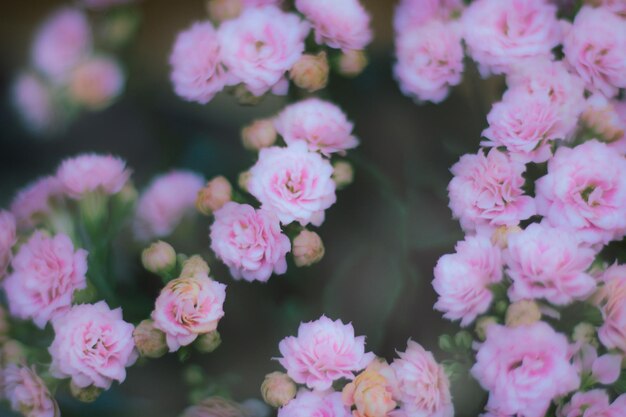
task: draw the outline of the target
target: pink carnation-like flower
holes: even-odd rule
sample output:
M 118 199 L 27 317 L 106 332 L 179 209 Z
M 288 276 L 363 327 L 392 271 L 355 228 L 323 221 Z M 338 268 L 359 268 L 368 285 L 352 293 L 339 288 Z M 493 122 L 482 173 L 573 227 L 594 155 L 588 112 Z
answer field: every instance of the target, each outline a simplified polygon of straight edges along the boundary
M 427 416 L 432 417 L 453 417 L 454 411 L 450 391 L 450 383 L 442 366 L 436 362 L 431 352 L 427 351 L 416 342 L 408 340 L 406 352 L 399 352 L 399 358 L 395 359 L 391 365 L 397 379 L 397 392 L 395 396 L 401 403 L 401 408 L 407 417 Z
M 608 395 L 605 390 L 597 389 L 585 392 L 577 392 L 567 404 L 558 410 L 558 417 L 623 417 L 626 409 L 626 394 L 621 395 L 610 405 Z
M 176 94 L 187 100 L 205 104 L 209 101 L 229 83 L 230 79 L 227 71 L 222 61 L 222 51 L 217 33 L 210 21 L 194 24 L 189 28 L 178 35 L 169 60 L 172 69 L 171 78 Z
M 66 78 L 69 72 L 91 49 L 91 30 L 85 13 L 77 9 L 71 8 L 62 8 L 51 15 L 43 24 L 36 35 L 32 49 L 32 59 L 35 67 L 55 81 L 61 81 Z
M 11 211 L 15 217 L 18 227 L 22 229 L 32 228 L 40 222 L 42 218 L 46 217 L 52 210 L 51 204 L 53 199 L 59 198 L 62 194 L 60 182 L 54 177 L 43 177 L 30 184 L 18 192 L 11 204 Z
M 82 249 L 75 250 L 71 240 L 67 235 L 61 234 L 51 237 L 40 231 L 36 231 L 25 244 L 20 247 L 19 251 L 12 262 L 13 273 L 9 275 L 4 283 L 4 287 L 9 303 L 11 314 L 23 319 L 31 318 L 38 327 L 43 328 L 46 323 L 65 313 L 70 309 L 74 291 L 86 288 L 87 252 Z
M 110 104 L 114 99 L 120 95 L 124 87 L 125 79 L 124 74 L 118 62 L 111 57 L 103 56 L 96 56 L 83 61 L 72 71 L 69 81 L 69 95 L 74 101 L 91 109 L 100 109 Z
M 399 33 L 396 39 L 396 55 L 398 60 L 394 68 L 394 73 L 400 84 L 400 88 L 405 95 L 414 96 L 417 100 L 424 101 L 440 102 L 447 97 L 450 87 L 460 83 L 463 70 L 463 60 L 464 54 L 458 27 L 454 24 L 434 20 L 428 23 L 411 28 Z
M 327 156 L 336 152 L 343 152 L 358 145 L 358 139 L 352 135 L 353 125 L 339 107 L 329 102 L 314 98 L 310 98 L 286 107 L 274 120 L 274 125 L 277 131 L 283 138 L 288 145 L 298 142 L 305 142 L 311 151 L 318 151 Z
M 567 61 L 586 83 L 589 89 L 600 92 L 609 98 L 615 96 L 620 88 L 626 87 L 626 21 L 605 8 L 593 8 L 585 6 L 577 14 L 572 28 L 565 37 L 563 44 L 563 50 Z
M 550 326 L 543 322 L 537 322 L 531 325 L 512 328 L 499 325 L 491 325 L 487 330 L 487 339 L 480 347 L 477 354 L 477 361 L 471 371 L 482 387 L 490 392 L 488 405 L 489 409 L 507 415 L 517 415 L 527 417 L 543 417 L 553 398 L 563 395 L 579 387 L 580 381 L 575 368 L 569 361 L 569 345 L 566 337 L 555 332 Z
M 109 155 L 105 156 L 96 154 L 85 154 L 63 161 L 58 170 L 56 176 L 60 183 L 65 194 L 69 197 L 75 199 L 80 199 L 87 193 L 98 191 L 108 194 L 115 194 L 119 192 L 126 183 L 130 175 L 130 171 L 126 167 L 126 163 L 122 159 Z
M 295 7 L 313 24 L 317 44 L 325 44 L 332 48 L 347 50 L 362 50 L 371 42 L 373 36 L 370 26 L 370 16 L 358 0 L 296 0 Z
M 256 96 L 264 94 L 283 79 L 285 72 L 289 70 L 301 56 L 305 46 L 304 41 L 309 31 L 309 26 L 294 13 L 286 13 L 274 6 L 267 6 L 258 8 L 247 8 L 238 18 L 224 22 L 218 30 L 218 38 L 223 52 L 223 62 L 236 80 L 244 84 L 249 91 Z
M 169 282 L 162 290 L 155 303 L 155 308 L 151 316 L 154 321 L 154 326 L 166 334 L 166 341 L 171 353 L 183 346 L 189 345 L 200 335 L 216 330 L 219 320 L 224 316 L 223 305 L 225 298 L 226 286 L 209 278 L 205 273 L 199 273 L 194 276 L 178 278 Z
M 434 279 L 432 284 L 439 297 L 434 308 L 445 313 L 444 317 L 450 320 L 456 320 L 461 319 L 461 326 L 466 326 L 475 320 L 477 316 L 487 311 L 492 301 L 493 296 L 489 286 L 502 280 L 502 265 L 500 249 L 492 244 L 488 238 L 481 236 L 469 236 L 456 245 L 456 253 L 442 256 L 439 260 L 434 270 Z
M 324 315 L 321 318 L 315 321 L 300 324 L 297 337 L 290 336 L 282 340 L 279 345 L 279 350 L 283 356 L 278 359 L 281 365 L 286 369 L 289 376 L 297 383 L 304 384 L 311 389 L 323 391 L 331 387 L 334 381 L 341 378 L 353 379 L 355 372 L 362 370 L 375 358 L 372 352 L 365 353 L 365 336 L 355 337 L 353 325 L 345 324 L 339 320 L 333 321 Z
M 605 243 L 622 237 L 626 231 L 626 160 L 616 151 L 596 140 L 592 140 L 573 148 L 560 147 L 548 164 L 548 174 L 536 181 L 536 201 L 538 213 L 542 215 L 549 224 L 573 229 L 583 241 L 590 244 Z
M 22 73 L 17 78 L 13 87 L 12 95 L 13 103 L 25 126 L 27 128 L 34 132 L 41 132 L 54 126 L 55 120 L 55 113 L 49 88 L 39 77 L 31 73 Z
M 343 404 L 341 394 L 337 392 L 326 393 L 324 392 L 313 392 L 302 389 L 298 393 L 296 397 L 283 407 L 278 410 L 278 417 L 310 417 L 314 416 L 327 417 L 352 417 L 350 410 Z
M 95 304 L 84 304 L 75 306 L 67 313 L 54 320 L 53 325 L 55 333 L 55 337 L 49 349 L 52 360 L 50 371 L 56 378 L 71 378 L 73 384 L 81 388 L 92 386 L 108 390 L 113 381 L 123 382 L 126 377 L 126 368 L 134 363 L 137 357 L 132 334 L 135 327 L 123 320 L 121 308 L 111 310 L 103 300 Z
M 510 288 L 509 295 L 512 301 L 516 301 L 524 299 L 539 299 L 544 298 L 553 304 L 562 305 L 587 298 L 596 288 L 596 280 L 586 272 L 595 259 L 595 251 L 589 247 L 581 245 L 575 232 L 568 229 L 554 228 L 544 224 L 531 224 L 524 231 L 510 235 L 508 239 L 508 247 L 504 254 L 504 258 L 507 265 L 507 274 L 513 280 L 513 284 Z
M 551 56 L 551 50 L 561 42 L 561 28 L 556 16 L 557 8 L 544 0 L 479 0 L 473 2 L 463 13 L 464 38 L 470 54 L 478 64 L 482 74 L 486 75 L 490 73 L 507 73 L 510 67 L 517 64 L 523 59 L 541 56 L 547 57 Z
M 26 417 L 60 417 L 60 411 L 57 403 L 43 381 L 37 374 L 35 370 L 27 367 L 11 364 L 0 371 L 0 380 L 3 380 L 3 393 L 5 397 L 9 402 L 12 410 L 20 413 Z
M 626 353 L 626 265 L 619 265 L 615 264 L 607 269 L 602 276 L 601 279 L 604 283 L 595 297 L 603 315 L 604 322 L 598 331 L 598 336 L 603 345 L 610 349 L 619 349 L 621 352 Z
M 15 217 L 9 212 L 0 210 L 0 278 L 4 277 L 4 275 L 11 260 L 12 254 L 12 248 L 16 241 L 16 224 Z
M 170 235 L 186 215 L 195 212 L 195 203 L 198 193 L 204 184 L 204 178 L 196 173 L 181 170 L 168 173 L 155 178 L 140 198 L 137 206 L 134 224 L 134 230 L 137 237 L 145 241 L 157 237 L 164 237 Z
M 283 234 L 277 217 L 271 212 L 262 209 L 256 210 L 250 205 L 230 202 L 214 213 L 216 219 L 210 228 L 211 248 L 215 253 L 230 269 L 231 275 L 237 279 L 242 278 L 247 281 L 257 281 L 265 282 L 271 277 L 272 273 L 281 274 L 285 273 L 287 268 L 286 255 L 291 249 L 291 244 L 289 238 Z
M 459 219 L 463 230 L 472 231 L 482 227 L 513 226 L 535 214 L 535 203 L 531 197 L 524 195 L 522 188 L 525 181 L 522 175 L 526 167 L 520 162 L 512 159 L 504 153 L 493 148 L 485 155 L 481 150 L 476 154 L 466 154 L 450 169 L 454 176 L 448 187 L 450 201 L 449 205 L 455 218 Z
M 297 142 L 286 148 L 276 147 L 265 148 L 260 151 L 258 162 L 250 169 L 250 178 L 247 185 L 249 192 L 261 202 L 263 208 L 275 213 L 283 224 L 288 224 L 296 220 L 303 226 L 309 223 L 318 226 L 324 222 L 324 210 L 330 207 L 336 201 L 335 184 L 332 179 L 333 166 L 319 154 L 307 151 L 307 145 L 301 142 Z
M 401 0 L 394 12 L 394 28 L 397 34 L 399 34 L 416 27 L 422 26 L 432 20 L 448 21 L 456 14 L 460 15 L 463 9 L 463 0 Z

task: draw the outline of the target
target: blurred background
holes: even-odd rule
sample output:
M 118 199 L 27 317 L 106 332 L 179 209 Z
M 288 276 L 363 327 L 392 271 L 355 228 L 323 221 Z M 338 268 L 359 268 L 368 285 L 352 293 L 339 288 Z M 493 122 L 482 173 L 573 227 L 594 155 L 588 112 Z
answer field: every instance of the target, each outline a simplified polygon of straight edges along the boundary
M 369 50 L 370 66 L 355 80 L 331 76 L 330 85 L 320 95 L 339 104 L 353 122 L 362 145 L 349 156 L 356 169 L 355 183 L 338 193 L 338 202 L 328 212 L 320 233 L 325 242 L 326 255 L 322 262 L 307 269 L 291 267 L 286 275 L 273 277 L 268 284 L 235 282 L 218 262 L 212 260 L 213 277 L 229 285 L 224 318 L 220 323 L 223 345 L 211 355 L 193 355 L 181 366 L 175 354 L 131 367 L 125 384 L 113 388 L 90 406 L 82 406 L 61 391 L 58 395 L 64 416 L 139 416 L 170 417 L 178 415 L 198 394 L 188 383 L 200 385 L 209 393 L 222 393 L 239 401 L 260 396 L 259 388 L 265 374 L 280 368 L 274 357 L 279 356 L 278 342 L 286 336 L 296 334 L 299 322 L 313 320 L 324 314 L 353 324 L 358 335 L 367 335 L 367 347 L 390 361 L 410 337 L 434 352 L 439 360 L 447 359 L 437 348 L 437 335 L 457 329 L 432 308 L 436 297 L 430 283 L 434 266 L 439 256 L 450 251 L 462 235 L 447 206 L 446 186 L 450 178 L 449 168 L 463 153 L 476 152 L 490 102 L 502 85 L 501 80 L 481 81 L 470 64 L 465 79 L 442 105 L 419 105 L 401 94 L 393 78 L 393 33 L 391 25 L 394 0 L 361 0 L 372 14 L 375 39 Z M 241 147 L 240 129 L 255 118 L 272 116 L 286 104 L 285 99 L 267 98 L 256 107 L 242 107 L 228 94 L 222 94 L 206 106 L 184 102 L 173 94 L 167 61 L 176 34 L 194 21 L 206 19 L 204 0 L 143 0 L 139 5 L 140 26 L 137 35 L 122 56 L 128 79 L 126 92 L 116 104 L 102 112 L 86 113 L 66 129 L 51 138 L 36 138 L 22 128 L 9 100 L 11 82 L 18 71 L 28 65 L 30 44 L 38 25 L 56 8 L 70 2 L 59 0 L 4 2 L 0 30 L 0 91 L 2 98 L 0 117 L 0 205 L 7 207 L 16 190 L 41 175 L 52 173 L 62 158 L 89 151 L 120 155 L 133 168 L 136 187 L 143 188 L 154 175 L 175 168 L 193 169 L 209 178 L 222 174 L 236 184 L 237 174 L 251 166 L 255 157 Z M 128 258 L 119 278 L 128 294 L 124 304 L 126 320 L 137 322 L 146 317 L 159 290 L 158 278 L 142 271 L 138 256 L 142 247 L 125 241 L 119 244 Z M 453 389 L 458 416 L 476 416 L 484 405 L 484 396 L 472 381 L 459 380 Z M 208 257 L 208 218 L 204 218 L 172 239 L 175 247 L 182 251 L 201 248 Z M 11 415 L 1 408 L 0 415 Z

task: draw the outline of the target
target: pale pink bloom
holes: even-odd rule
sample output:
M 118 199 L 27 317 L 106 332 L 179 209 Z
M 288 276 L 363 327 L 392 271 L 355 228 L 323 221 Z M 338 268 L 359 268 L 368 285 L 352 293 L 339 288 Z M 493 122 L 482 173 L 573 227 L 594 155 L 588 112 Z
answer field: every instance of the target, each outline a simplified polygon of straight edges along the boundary
M 33 63 L 37 69 L 45 74 L 55 81 L 62 81 L 69 75 L 69 71 L 85 56 L 90 52 L 92 39 L 90 26 L 85 13 L 78 9 L 66 7 L 56 11 L 44 22 L 36 35 L 31 52 Z
M 31 73 L 22 73 L 17 78 L 13 86 L 12 95 L 13 103 L 25 125 L 29 129 L 35 132 L 41 132 L 54 126 L 55 120 L 55 116 L 50 89 L 39 77 Z
M 615 264 L 608 268 L 604 273 L 601 278 L 604 283 L 596 297 L 604 319 L 604 322 L 598 331 L 598 336 L 602 344 L 610 349 L 619 349 L 621 352 L 626 353 L 626 265 L 621 265 Z
M 581 121 L 585 127 L 589 129 L 599 136 L 599 140 L 603 141 L 616 150 L 621 154 L 626 154 L 626 102 L 608 99 L 600 93 L 596 93 L 589 96 L 586 102 L 587 106 L 581 116 Z
M 229 81 L 229 75 L 222 61 L 222 51 L 217 33 L 210 21 L 194 23 L 190 28 L 178 34 L 169 61 L 172 69 L 171 78 L 176 94 L 187 100 L 205 104 L 211 100 L 217 93 L 221 91 Z
M 415 97 L 418 101 L 430 101 L 437 103 L 446 98 L 449 93 L 449 88 L 460 83 L 463 70 L 463 60 L 464 54 L 460 35 L 456 24 L 434 20 L 425 24 L 408 29 L 398 34 L 396 40 L 396 50 L 397 62 L 394 67 L 394 73 L 402 91 L 406 95 Z
M 15 217 L 18 227 L 22 229 L 32 228 L 51 212 L 53 200 L 61 197 L 62 193 L 60 182 L 54 177 L 49 176 L 41 178 L 30 184 L 18 192 L 11 204 L 11 211 Z
M 325 44 L 332 48 L 347 50 L 362 50 L 371 42 L 373 36 L 370 26 L 370 17 L 368 13 L 358 0 L 295 0 L 295 6 L 313 24 L 317 44 Z
M 559 409 L 557 415 L 560 417 L 624 417 L 626 414 L 626 394 L 621 395 L 610 404 L 608 395 L 605 390 L 595 389 L 587 392 L 577 392 L 566 405 Z
M 231 275 L 236 279 L 242 278 L 247 281 L 257 281 L 265 282 L 271 277 L 272 273 L 281 274 L 285 273 L 287 268 L 286 255 L 291 249 L 290 239 L 282 233 L 279 220 L 273 213 L 262 209 L 256 210 L 250 205 L 230 202 L 214 213 L 215 220 L 210 229 L 211 248 L 215 253 L 230 269 Z
M 620 88 L 626 87 L 626 21 L 605 8 L 593 8 L 586 6 L 581 9 L 577 15 L 572 28 L 566 36 L 563 42 L 563 50 L 567 61 L 586 83 L 590 90 L 600 92 L 609 98 L 615 96 Z
M 552 49 L 560 43 L 561 37 L 561 28 L 556 16 L 557 8 L 543 0 L 476 0 L 465 11 L 463 15 L 464 37 L 470 55 L 478 64 L 482 74 L 486 75 L 490 73 L 505 73 L 514 65 L 518 64 L 523 59 L 541 56 L 550 57 Z
M 225 298 L 226 286 L 213 280 L 205 273 L 199 273 L 190 277 L 183 277 L 172 280 L 163 288 L 155 303 L 155 308 L 151 316 L 154 321 L 154 326 L 166 334 L 166 341 L 170 352 L 176 351 L 182 346 L 190 345 L 198 336 L 216 330 L 219 320 L 224 316 L 223 305 Z
M 0 279 L 3 278 L 12 257 L 12 248 L 16 241 L 16 224 L 15 217 L 9 211 L 0 210 Z
M 618 152 L 595 140 L 591 140 L 573 148 L 560 147 L 548 164 L 548 174 L 536 181 L 536 198 L 537 210 L 550 225 L 574 229 L 582 241 L 590 244 L 605 243 L 622 237 L 626 231 L 626 160 Z
M 75 306 L 66 314 L 54 320 L 53 325 L 55 333 L 55 337 L 49 349 L 52 360 L 50 368 L 51 374 L 57 378 L 71 378 L 72 383 L 78 387 L 85 388 L 93 385 L 97 388 L 108 389 L 114 381 L 123 382 L 126 377 L 126 367 L 133 365 L 137 357 L 132 333 L 134 329 L 133 325 L 128 323 L 123 320 L 121 308 L 111 310 L 103 300 L 95 304 L 84 304 Z
M 267 6 L 259 8 L 248 8 L 237 18 L 223 23 L 218 30 L 218 37 L 223 53 L 223 62 L 236 80 L 234 82 L 241 82 L 254 96 L 259 96 L 265 93 L 280 82 L 284 77 L 285 73 L 298 61 L 304 50 L 304 41 L 309 31 L 308 25 L 295 14 L 283 12 L 275 6 Z
M 573 362 L 582 379 L 590 377 L 594 381 L 603 385 L 612 385 L 619 378 L 621 370 L 622 355 L 618 354 L 605 354 L 599 357 L 596 349 L 592 344 L 581 342 L 577 342 L 572 346 L 573 358 Z
M 425 24 L 432 20 L 448 21 L 456 15 L 460 15 L 463 9 L 463 0 L 401 0 L 394 12 L 394 28 L 397 34 Z
M 604 9 L 608 10 L 621 16 L 626 18 L 626 2 L 623 0 L 588 0 L 587 3 L 590 3 L 596 6 L 599 6 Z
M 305 143 L 298 142 L 286 148 L 276 147 L 265 148 L 260 151 L 258 161 L 250 170 L 250 178 L 247 185 L 249 192 L 261 202 L 263 208 L 275 213 L 283 224 L 288 224 L 296 220 L 303 226 L 309 223 L 318 226 L 324 222 L 324 211 L 336 202 L 335 184 L 332 178 L 333 169 L 331 163 L 317 153 L 309 152 Z
M 125 78 L 119 63 L 113 58 L 105 56 L 95 56 L 82 61 L 72 72 L 70 76 L 68 89 L 70 97 L 76 102 L 91 109 L 98 109 L 106 106 L 119 96 L 124 88 Z
M 482 150 L 475 154 L 466 154 L 450 169 L 454 176 L 448 187 L 450 201 L 449 205 L 455 218 L 459 218 L 463 230 L 472 231 L 478 228 L 504 226 L 515 226 L 521 221 L 534 215 L 536 211 L 534 199 L 524 194 L 522 188 L 525 181 L 522 175 L 526 167 L 520 162 L 512 159 L 504 153 L 493 148 L 485 155 Z
M 87 193 L 99 191 L 108 194 L 116 194 L 121 190 L 128 180 L 130 176 L 130 172 L 126 167 L 126 163 L 122 159 L 109 155 L 87 154 L 83 154 L 76 157 L 64 160 L 57 171 L 56 176 L 59 181 L 64 192 L 69 197 L 75 199 L 80 199 Z
M 353 325 L 345 324 L 339 320 L 333 321 L 325 316 L 315 321 L 300 324 L 297 337 L 290 336 L 282 340 L 278 346 L 282 357 L 278 359 L 281 365 L 286 369 L 288 374 L 296 383 L 305 384 L 308 388 L 316 390 L 325 390 L 331 387 L 334 381 L 342 378 L 353 379 L 354 373 L 363 369 L 375 358 L 372 352 L 365 353 L 365 336 L 355 337 Z
M 401 403 L 401 408 L 407 417 L 454 417 L 454 411 L 450 391 L 450 383 L 442 366 L 436 362 L 431 352 L 427 351 L 416 342 L 408 340 L 406 352 L 399 352 L 399 358 L 395 359 L 391 365 L 397 379 L 397 392 L 395 396 Z
M 51 321 L 67 312 L 71 306 L 74 291 L 86 288 L 87 252 L 82 249 L 75 249 L 71 240 L 66 234 L 61 234 L 51 237 L 40 231 L 36 231 L 26 243 L 22 245 L 12 262 L 13 272 L 5 279 L 4 286 L 10 308 L 11 314 L 22 319 L 32 319 L 38 327 L 43 328 L 47 322 Z
M 26 417 L 60 417 L 60 411 L 57 403 L 43 381 L 37 374 L 35 370 L 27 367 L 11 364 L 0 371 L 0 378 L 3 382 L 3 393 L 5 398 L 9 401 L 12 410 L 20 413 Z
M 491 325 L 487 330 L 487 339 L 479 348 L 476 356 L 477 360 L 471 371 L 482 387 L 490 392 L 488 405 L 489 409 L 507 415 L 517 415 L 525 417 L 543 417 L 553 399 L 578 388 L 580 380 L 575 367 L 569 362 L 569 345 L 566 337 L 555 332 L 550 326 L 543 322 L 537 322 L 531 325 L 512 328 L 499 325 Z
M 298 392 L 296 397 L 287 404 L 278 410 L 278 417 L 310 417 L 314 416 L 325 417 L 353 417 L 349 408 L 342 403 L 341 393 L 335 392 L 313 392 L 303 389 Z
M 450 320 L 456 320 L 461 319 L 461 326 L 466 326 L 475 320 L 478 315 L 486 312 L 491 304 L 493 296 L 489 286 L 502 280 L 502 263 L 500 249 L 492 244 L 488 238 L 483 236 L 468 236 L 465 240 L 457 243 L 456 248 L 456 253 L 442 256 L 438 261 L 434 271 L 433 287 L 439 296 L 434 308 L 445 313 L 444 317 Z
M 586 245 L 582 245 L 574 231 L 567 229 L 551 227 L 547 225 L 533 223 L 521 232 L 510 235 L 508 239 L 508 247 L 504 253 L 504 259 L 507 266 L 507 274 L 514 281 L 509 290 L 509 296 L 513 302 L 524 299 L 545 299 L 551 303 L 559 305 L 569 304 L 575 300 L 584 300 L 596 289 L 596 280 L 586 272 L 594 261 L 596 252 Z
M 99 10 L 104 9 L 111 7 L 122 5 L 134 2 L 136 0 L 80 0 L 81 3 L 86 7 Z
M 348 149 L 358 146 L 358 139 L 352 135 L 353 125 L 339 107 L 329 102 L 314 98 L 309 98 L 286 107 L 274 120 L 274 125 L 277 131 L 288 145 L 298 142 L 305 142 L 311 151 L 318 151 L 327 156 L 334 152 L 344 153 Z
M 141 240 L 164 237 L 170 235 L 187 214 L 195 213 L 195 202 L 199 191 L 203 188 L 204 180 L 202 176 L 190 171 L 178 170 L 156 177 L 141 196 L 138 202 L 134 222 L 134 230 L 137 237 Z

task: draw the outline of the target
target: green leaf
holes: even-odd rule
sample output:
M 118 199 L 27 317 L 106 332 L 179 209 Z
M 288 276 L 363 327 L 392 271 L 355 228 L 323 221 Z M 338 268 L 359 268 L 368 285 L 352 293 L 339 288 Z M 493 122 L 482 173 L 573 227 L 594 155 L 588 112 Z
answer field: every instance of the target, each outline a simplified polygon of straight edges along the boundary
M 614 392 L 618 395 L 620 395 L 626 393 L 626 370 L 622 370 L 621 374 L 617 381 L 614 383 L 612 387 Z

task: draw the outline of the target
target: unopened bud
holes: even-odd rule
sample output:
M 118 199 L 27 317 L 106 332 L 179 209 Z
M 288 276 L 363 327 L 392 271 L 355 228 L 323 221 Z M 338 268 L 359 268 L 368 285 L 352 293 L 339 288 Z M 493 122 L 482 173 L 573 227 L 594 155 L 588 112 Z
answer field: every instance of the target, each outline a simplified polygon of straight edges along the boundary
M 218 331 L 213 331 L 199 336 L 194 343 L 194 345 L 199 352 L 204 353 L 210 353 L 216 350 L 221 344 L 221 337 Z
M 354 77 L 360 74 L 367 65 L 368 61 L 367 57 L 363 51 L 359 50 L 348 50 L 343 53 L 340 57 L 339 62 L 339 72 L 345 76 Z
M 84 388 L 79 387 L 72 382 L 70 384 L 70 391 L 73 397 L 82 402 L 86 403 L 90 403 L 95 401 L 103 391 L 101 388 L 96 387 L 92 385 Z
M 277 136 L 273 121 L 270 119 L 259 119 L 254 121 L 243 129 L 241 134 L 244 147 L 249 150 L 256 151 L 271 146 L 276 142 Z
M 223 205 L 232 200 L 232 187 L 229 181 L 224 176 L 217 176 L 208 182 L 205 187 L 199 191 L 196 201 L 196 207 L 198 211 L 206 215 L 209 215 L 215 211 L 220 209 Z
M 133 332 L 133 338 L 137 349 L 141 356 L 151 358 L 158 358 L 164 355 L 167 351 L 167 349 L 165 333 L 154 327 L 154 321 L 147 319 L 138 324 Z
M 290 77 L 296 86 L 310 92 L 316 91 L 326 87 L 328 82 L 329 66 L 326 52 L 322 51 L 316 55 L 310 54 L 303 54 L 297 62 L 293 66 L 290 71 Z
M 589 344 L 593 346 L 598 347 L 598 343 L 596 339 L 596 330 L 594 326 L 585 322 L 583 322 L 576 325 L 573 331 L 572 339 L 576 342 L 580 342 L 585 344 Z
M 485 316 L 478 319 L 475 326 L 475 332 L 479 340 L 483 341 L 486 339 L 487 329 L 492 325 L 498 323 L 497 319 L 492 316 Z
M 194 277 L 199 274 L 208 275 L 211 269 L 201 256 L 197 255 L 193 255 L 188 259 L 184 261 L 180 277 L 186 277 L 190 278 Z
M 296 266 L 300 267 L 309 266 L 320 261 L 324 257 L 325 249 L 323 243 L 319 235 L 316 233 L 305 229 L 301 231 L 299 235 L 293 240 L 293 255 Z
M 280 372 L 274 372 L 266 375 L 261 387 L 261 391 L 263 399 L 267 404 L 273 407 L 278 408 L 283 406 L 290 402 L 296 396 L 297 390 L 296 384 L 294 382 L 288 375 Z
M 248 184 L 251 177 L 251 175 L 250 171 L 245 171 L 241 173 L 240 173 L 238 177 L 238 186 L 243 190 L 248 191 Z
M 518 226 L 500 226 L 496 228 L 491 237 L 491 241 L 493 245 L 500 247 L 502 249 L 506 249 L 508 246 L 508 239 L 511 234 L 520 232 L 523 230 Z
M 338 161 L 333 164 L 333 171 L 332 178 L 336 185 L 338 189 L 344 188 L 352 183 L 354 178 L 354 171 L 352 166 L 349 162 L 343 161 Z
M 541 312 L 537 303 L 531 300 L 521 300 L 511 304 L 508 308 L 506 314 L 505 322 L 508 327 L 515 327 L 533 324 L 541 319 Z
M 232 19 L 236 17 L 241 13 L 242 7 L 241 0 L 208 0 L 206 3 L 206 8 L 209 15 L 212 20 L 219 23 L 224 21 Z
M 151 245 L 142 252 L 142 262 L 145 269 L 156 274 L 166 274 L 173 271 L 176 266 L 176 253 L 173 247 L 169 244 L 163 241 L 157 241 Z

